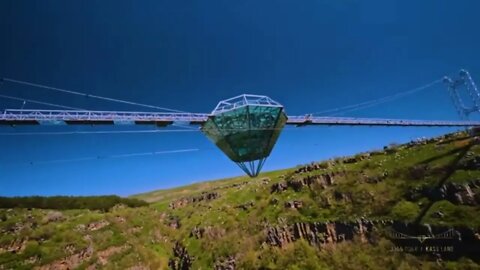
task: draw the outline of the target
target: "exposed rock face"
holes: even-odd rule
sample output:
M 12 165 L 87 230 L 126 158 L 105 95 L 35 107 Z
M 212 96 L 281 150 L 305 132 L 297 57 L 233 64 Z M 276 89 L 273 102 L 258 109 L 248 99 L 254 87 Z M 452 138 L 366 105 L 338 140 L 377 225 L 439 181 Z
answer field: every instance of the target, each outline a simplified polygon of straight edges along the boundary
M 236 260 L 234 256 L 229 256 L 229 257 L 225 259 L 217 260 L 214 265 L 214 270 L 235 270 L 236 268 Z
M 356 163 L 363 160 L 368 159 L 370 159 L 371 156 L 370 153 L 366 153 L 364 154 L 358 155 L 351 157 L 344 158 L 342 161 L 344 164 L 349 164 Z
M 416 224 L 390 220 L 370 221 L 365 219 L 361 219 L 356 222 L 296 223 L 291 225 L 275 226 L 266 226 L 266 243 L 272 246 L 282 247 L 289 243 L 302 239 L 307 241 L 314 246 L 322 246 L 351 240 L 358 236 L 359 241 L 374 243 L 377 235 L 371 233 L 377 230 L 377 226 L 388 229 L 386 236 L 397 245 L 409 247 L 421 245 L 428 246 L 453 246 L 453 252 L 449 251 L 444 252 L 440 251 L 442 257 L 453 258 L 457 258 L 463 256 L 477 256 L 480 243 L 480 231 L 471 228 L 463 227 L 431 226 L 427 224 Z M 423 252 L 419 249 L 412 252 Z
M 175 209 L 183 207 L 190 203 L 190 199 L 188 198 L 182 198 L 171 202 L 169 205 L 170 208 Z
M 335 181 L 335 177 L 345 174 L 342 172 L 333 172 L 331 173 L 326 173 L 319 175 L 307 176 L 301 177 L 297 177 L 290 179 L 285 182 L 281 182 L 273 184 L 271 188 L 271 193 L 284 191 L 289 188 L 291 188 L 297 192 L 301 190 L 302 188 L 306 187 L 310 188 L 314 185 L 323 189 L 329 186 L 334 185 Z
M 82 263 L 91 259 L 93 255 L 93 248 L 94 247 L 90 246 L 85 249 L 81 251 L 78 253 L 72 255 L 61 260 L 56 261 L 47 265 L 41 266 L 34 269 L 43 270 L 65 270 L 74 269 L 80 266 Z
M 178 217 L 170 217 L 169 222 L 169 226 L 174 229 L 179 229 L 181 227 L 180 220 Z
M 332 164 L 323 162 L 325 163 L 313 163 L 299 168 L 293 173 L 297 174 L 319 170 L 325 169 L 332 165 Z
M 301 190 L 303 187 L 307 185 L 304 181 L 305 179 L 306 178 L 301 179 L 295 178 L 296 179 L 291 179 L 287 181 L 287 186 L 290 187 L 297 192 Z
M 322 245 L 332 243 L 336 243 L 341 241 L 352 240 L 356 234 L 358 235 L 362 241 L 367 241 L 373 228 L 373 223 L 365 220 L 360 220 L 356 222 L 331 222 L 323 223 L 319 222 L 307 223 L 295 223 L 290 226 L 280 226 L 267 228 L 267 238 L 266 243 L 273 246 L 281 247 L 288 243 L 293 242 L 299 239 L 305 239 L 312 245 Z
M 173 270 L 188 270 L 190 269 L 192 265 L 193 259 L 188 253 L 185 247 L 184 247 L 178 242 L 176 242 L 174 248 L 173 247 L 174 258 L 169 259 L 169 267 Z
M 195 196 L 182 198 L 174 201 L 169 204 L 169 207 L 173 209 L 179 208 L 187 205 L 191 203 L 195 203 L 203 201 L 208 201 L 216 199 L 220 196 L 217 192 L 204 192 L 199 195 Z
M 105 220 L 101 220 L 103 221 L 93 222 L 87 225 L 87 229 L 90 231 L 94 231 L 99 230 L 111 224 L 107 221 Z
M 200 239 L 206 237 L 209 239 L 216 239 L 220 238 L 226 234 L 225 229 L 211 226 L 201 227 L 195 226 L 192 230 L 190 234 L 190 237 L 194 237 L 198 239 Z
M 44 216 L 43 221 L 43 223 L 55 222 L 64 220 L 65 218 L 63 214 L 61 212 L 57 211 L 50 211 Z
M 286 190 L 288 187 L 286 183 L 287 182 L 282 181 L 277 183 L 276 183 L 271 186 L 271 193 L 279 193 Z
M 295 200 L 293 201 L 289 201 L 285 202 L 284 206 L 286 207 L 284 208 L 289 208 L 298 209 L 303 207 L 303 202 L 299 200 Z
M 407 199 L 412 200 L 418 200 L 421 196 L 425 196 L 432 200 L 447 200 L 455 204 L 476 205 L 480 203 L 478 194 L 480 193 L 480 180 L 475 180 L 464 184 L 450 183 L 442 185 L 440 188 L 419 187 L 412 190 L 406 195 Z
M 12 241 L 7 245 L 3 246 L 0 246 L 0 254 L 4 252 L 17 253 L 22 253 L 24 250 L 26 246 L 28 239 L 24 238 L 26 239 L 19 238 Z
M 332 173 L 328 173 L 320 175 L 314 176 L 308 176 L 303 178 L 302 181 L 305 187 L 305 185 L 309 187 L 313 184 L 315 183 L 320 185 L 323 187 L 329 186 L 333 185 L 335 181 L 335 177 L 342 175 L 344 174 L 340 172 L 334 173 L 333 171 Z

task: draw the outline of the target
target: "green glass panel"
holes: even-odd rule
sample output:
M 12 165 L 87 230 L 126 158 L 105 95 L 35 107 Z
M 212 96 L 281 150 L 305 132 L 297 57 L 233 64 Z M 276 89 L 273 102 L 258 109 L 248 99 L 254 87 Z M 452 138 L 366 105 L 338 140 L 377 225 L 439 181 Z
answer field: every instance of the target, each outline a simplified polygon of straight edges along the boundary
M 255 106 L 250 105 L 226 112 L 221 113 L 213 116 L 203 125 L 202 130 L 230 159 L 236 162 L 241 162 L 257 160 L 267 157 L 270 153 L 286 121 L 286 117 L 281 107 Z

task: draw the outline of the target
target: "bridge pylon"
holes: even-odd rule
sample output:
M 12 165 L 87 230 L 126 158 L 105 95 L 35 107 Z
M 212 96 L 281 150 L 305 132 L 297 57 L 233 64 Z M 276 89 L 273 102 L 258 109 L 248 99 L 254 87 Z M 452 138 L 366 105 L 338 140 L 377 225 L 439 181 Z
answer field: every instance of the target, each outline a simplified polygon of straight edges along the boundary
M 470 114 L 475 113 L 480 113 L 480 93 L 475 83 L 467 70 L 462 69 L 459 72 L 458 76 L 453 79 L 445 75 L 443 82 L 447 85 L 448 91 L 456 109 L 461 119 L 465 121 L 470 119 Z M 468 96 L 469 98 L 468 102 L 472 105 L 466 105 L 466 101 L 462 96 L 463 92 L 463 97 Z

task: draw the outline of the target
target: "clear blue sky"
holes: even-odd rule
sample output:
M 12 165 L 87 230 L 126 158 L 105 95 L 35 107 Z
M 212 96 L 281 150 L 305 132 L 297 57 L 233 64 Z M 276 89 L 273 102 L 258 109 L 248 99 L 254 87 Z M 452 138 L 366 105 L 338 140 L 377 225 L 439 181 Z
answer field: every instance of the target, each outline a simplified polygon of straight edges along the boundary
M 422 85 L 465 67 L 480 81 L 480 62 L 479 1 L 387 1 L 334 0 L 314 1 L 262 1 L 254 0 L 232 1 L 29 1 L 2 0 L 0 6 L 0 76 L 194 112 L 210 112 L 219 100 L 246 92 L 267 95 L 283 104 L 290 115 L 304 114 L 361 102 L 397 93 Z M 127 195 L 205 180 L 242 175 L 242 171 L 218 150 L 200 132 L 157 134 L 94 134 L 53 136 L 0 136 L 0 195 L 112 194 Z M 391 128 L 317 127 L 284 131 L 265 166 L 265 170 L 272 170 L 377 148 L 392 142 L 405 142 L 421 136 L 434 136 L 450 130 L 442 128 Z M 439 84 L 418 94 L 376 107 L 350 113 L 345 116 L 382 117 L 424 119 L 458 119 L 443 84 Z M 0 94 L 18 96 L 83 108 L 103 110 L 143 110 L 135 107 L 104 102 L 5 83 L 0 89 Z M 58 163 L 37 163 L 42 161 L 179 149 L 198 148 L 197 152 Z M 86 131 L 111 130 L 115 127 L 0 127 L 0 133 L 79 130 Z M 22 107 L 21 102 L 0 99 L 0 109 Z M 25 108 L 47 108 L 28 103 Z

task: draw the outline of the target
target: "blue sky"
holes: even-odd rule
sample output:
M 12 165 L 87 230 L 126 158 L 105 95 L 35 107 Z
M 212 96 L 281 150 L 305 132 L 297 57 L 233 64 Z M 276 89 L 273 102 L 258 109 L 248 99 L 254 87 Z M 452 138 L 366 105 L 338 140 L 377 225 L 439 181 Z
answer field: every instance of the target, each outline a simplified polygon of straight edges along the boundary
M 267 95 L 283 104 L 290 115 L 310 113 L 362 102 L 408 90 L 456 72 L 461 68 L 467 68 L 474 78 L 480 78 L 480 34 L 477 26 L 480 1 L 361 1 L 357 0 L 293 1 L 117 1 L 14 1 L 0 1 L 0 76 L 192 112 L 210 112 L 219 101 L 245 92 Z M 127 195 L 200 181 L 242 175 L 242 171 L 198 131 L 185 133 L 0 136 L 0 195 L 112 194 Z M 433 136 L 452 130 L 443 128 L 313 127 L 284 131 L 265 166 L 265 170 L 284 168 L 312 161 L 379 148 L 392 142 L 405 142 L 421 136 Z M 426 119 L 458 119 L 444 85 L 438 84 L 417 94 L 365 110 L 350 112 L 344 116 Z M 0 94 L 22 97 L 77 107 L 100 110 L 141 110 L 146 109 L 4 83 L 0 88 Z M 44 161 L 182 149 L 198 148 L 196 152 L 124 158 L 110 158 L 49 164 Z M 112 130 L 116 127 L 0 127 L 0 133 L 59 131 L 87 131 Z M 0 99 L 0 109 L 21 107 L 23 102 Z M 48 108 L 27 102 L 24 108 Z

